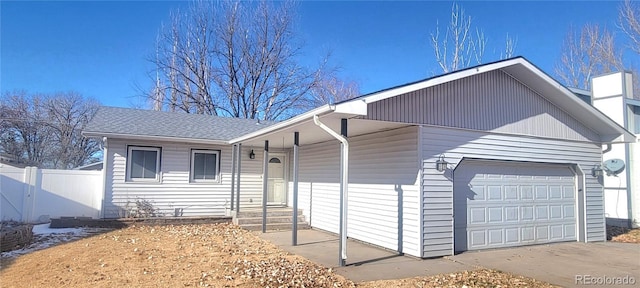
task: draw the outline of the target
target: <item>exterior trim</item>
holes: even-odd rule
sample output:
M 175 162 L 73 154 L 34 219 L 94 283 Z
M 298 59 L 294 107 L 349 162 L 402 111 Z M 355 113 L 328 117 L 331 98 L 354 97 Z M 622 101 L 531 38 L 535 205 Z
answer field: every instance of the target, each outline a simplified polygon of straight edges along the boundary
M 105 137 L 119 139 L 135 140 L 156 141 L 178 142 L 181 143 L 207 144 L 224 145 L 228 145 L 229 142 L 222 140 L 197 139 L 193 138 L 170 137 L 162 136 L 153 136 L 130 134 L 108 133 L 98 132 L 92 132 L 90 131 L 81 133 L 86 137 Z
M 127 145 L 126 150 L 127 151 L 125 173 L 125 181 L 131 183 L 162 183 L 161 170 L 162 172 L 161 165 L 162 151 L 162 147 L 151 146 L 147 146 Z M 156 165 L 155 178 L 131 178 L 132 153 L 134 150 L 149 151 L 154 151 L 157 153 L 156 158 Z
M 199 149 L 191 149 L 190 152 L 189 163 L 190 161 L 189 170 L 189 179 L 190 183 L 194 184 L 201 183 L 220 183 L 220 178 L 221 170 L 220 172 L 221 162 L 221 150 Z M 216 155 L 216 174 L 214 179 L 206 179 L 202 180 L 194 179 L 194 158 L 196 153 L 212 154 Z
M 103 166 L 102 173 L 103 181 L 102 186 L 101 205 L 100 218 L 104 219 L 105 217 L 105 201 L 107 190 L 108 172 L 109 166 L 108 155 L 108 140 L 107 136 L 102 138 L 103 144 Z
M 418 251 L 421 258 L 424 254 L 424 197 L 424 172 L 423 164 L 424 166 L 423 143 L 423 127 L 418 125 L 417 137 L 418 137 L 417 141 L 418 163 L 418 186 L 419 198 L 419 238 L 419 249 Z

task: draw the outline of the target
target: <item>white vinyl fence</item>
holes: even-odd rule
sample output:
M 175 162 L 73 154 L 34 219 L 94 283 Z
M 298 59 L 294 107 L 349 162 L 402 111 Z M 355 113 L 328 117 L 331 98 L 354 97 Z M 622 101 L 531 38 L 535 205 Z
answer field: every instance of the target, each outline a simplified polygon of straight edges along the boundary
M 100 218 L 100 214 L 102 198 L 102 184 L 103 180 L 101 171 L 60 170 L 40 169 L 34 167 L 18 168 L 0 165 L 0 220 L 12 220 L 24 222 L 43 222 L 51 218 L 70 216 L 80 216 L 96 218 Z

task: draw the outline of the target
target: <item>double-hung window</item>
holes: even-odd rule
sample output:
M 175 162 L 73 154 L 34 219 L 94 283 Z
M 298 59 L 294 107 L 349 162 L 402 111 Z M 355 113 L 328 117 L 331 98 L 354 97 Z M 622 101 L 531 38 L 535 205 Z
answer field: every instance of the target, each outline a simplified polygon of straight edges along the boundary
M 190 177 L 192 182 L 215 182 L 219 180 L 219 160 L 220 152 L 216 150 L 197 150 L 193 149 L 195 150 L 191 150 L 191 158 Z
M 157 147 L 148 147 L 128 146 L 127 169 L 127 181 L 144 181 L 151 182 L 160 180 L 159 174 L 160 168 L 160 160 L 161 148 Z

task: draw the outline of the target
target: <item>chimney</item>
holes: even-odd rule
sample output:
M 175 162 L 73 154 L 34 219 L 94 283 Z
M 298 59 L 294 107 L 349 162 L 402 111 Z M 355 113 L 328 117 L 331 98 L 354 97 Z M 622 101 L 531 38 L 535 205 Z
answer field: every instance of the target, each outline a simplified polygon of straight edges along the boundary
M 595 77 L 591 80 L 592 94 L 592 105 L 620 125 L 624 127 L 628 127 L 628 121 L 626 121 L 628 113 L 626 105 L 627 99 L 633 99 L 633 88 L 632 73 L 628 72 L 618 72 Z

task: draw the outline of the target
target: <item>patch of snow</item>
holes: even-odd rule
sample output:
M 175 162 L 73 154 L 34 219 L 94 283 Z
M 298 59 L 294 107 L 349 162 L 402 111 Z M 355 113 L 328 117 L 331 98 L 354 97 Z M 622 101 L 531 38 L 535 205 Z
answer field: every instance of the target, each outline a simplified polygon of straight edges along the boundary
M 60 243 L 67 242 L 90 236 L 103 231 L 108 231 L 112 229 L 80 227 L 82 228 L 49 228 L 50 224 L 48 223 L 42 224 L 34 225 L 32 230 L 33 232 L 33 238 L 32 243 L 21 249 L 14 250 L 0 253 L 0 257 L 5 258 L 5 257 L 10 258 L 30 253 L 31 252 L 44 249 Z
M 41 235 L 62 234 L 82 234 L 85 228 L 49 228 L 50 226 L 49 222 L 44 224 L 42 224 L 34 225 L 32 230 L 34 235 Z

